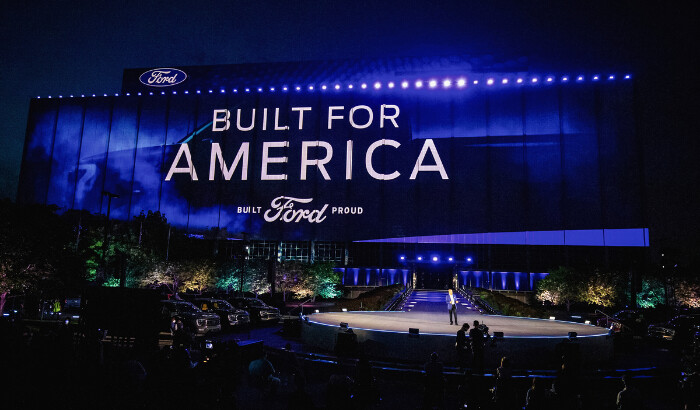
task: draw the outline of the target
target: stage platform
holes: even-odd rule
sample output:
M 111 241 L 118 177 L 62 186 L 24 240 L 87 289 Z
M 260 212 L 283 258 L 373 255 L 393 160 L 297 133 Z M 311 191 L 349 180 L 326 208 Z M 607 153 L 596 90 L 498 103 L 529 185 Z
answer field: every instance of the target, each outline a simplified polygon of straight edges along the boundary
M 457 358 L 455 347 L 456 333 L 461 326 L 449 325 L 449 318 L 444 299 L 447 293 L 443 291 L 413 292 L 412 298 L 404 306 L 404 311 L 383 312 L 329 312 L 309 315 L 302 325 L 302 335 L 304 343 L 334 352 L 338 334 L 345 331 L 339 325 L 346 322 L 356 336 L 360 350 L 373 357 L 405 360 L 426 361 L 432 351 L 437 351 L 443 361 L 456 362 Z M 568 352 L 579 357 L 583 366 L 596 366 L 612 357 L 613 349 L 612 339 L 607 329 L 586 324 L 554 320 L 522 318 L 481 314 L 461 297 L 457 316 L 460 324 L 465 322 L 471 325 L 475 319 L 487 325 L 492 336 L 497 332 L 503 332 L 504 338 L 492 338 L 487 344 L 485 355 L 486 367 L 495 367 L 501 356 L 509 356 L 517 368 L 553 368 L 558 367 L 562 353 Z M 409 334 L 409 328 L 418 329 L 418 336 Z M 576 338 L 569 338 L 569 332 L 576 332 Z

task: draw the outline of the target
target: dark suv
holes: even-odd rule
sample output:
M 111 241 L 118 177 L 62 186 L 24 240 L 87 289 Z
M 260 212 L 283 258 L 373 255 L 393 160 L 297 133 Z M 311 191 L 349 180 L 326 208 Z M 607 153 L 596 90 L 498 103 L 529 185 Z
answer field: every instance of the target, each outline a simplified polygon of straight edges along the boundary
M 222 329 L 219 316 L 213 313 L 206 313 L 191 303 L 186 301 L 174 300 L 163 300 L 161 303 L 161 312 L 164 320 L 169 327 L 170 321 L 173 317 L 180 317 L 184 324 L 194 333 L 201 335 L 211 332 L 218 332 Z
M 244 310 L 236 308 L 226 301 L 221 299 L 211 298 L 196 298 L 192 300 L 193 304 L 205 312 L 217 314 L 221 320 L 222 327 L 227 328 L 244 325 L 250 323 L 250 317 L 248 312 Z
M 692 341 L 696 333 L 700 328 L 700 315 L 680 315 L 675 317 L 666 323 L 649 325 L 648 330 L 648 335 L 651 337 L 670 341 L 683 342 Z
M 233 298 L 229 300 L 234 307 L 248 311 L 252 322 L 259 322 L 278 321 L 281 317 L 278 309 L 267 305 L 259 299 L 253 298 L 237 297 L 239 298 Z

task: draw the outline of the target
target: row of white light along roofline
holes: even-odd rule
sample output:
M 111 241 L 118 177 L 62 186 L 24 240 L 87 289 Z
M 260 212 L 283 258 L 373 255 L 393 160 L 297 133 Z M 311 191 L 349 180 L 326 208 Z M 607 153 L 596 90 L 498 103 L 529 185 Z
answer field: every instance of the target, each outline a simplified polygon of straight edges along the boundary
M 358 84 L 343 84 L 339 83 L 327 84 L 292 85 L 272 86 L 247 87 L 227 89 L 223 88 L 203 90 L 186 91 L 152 91 L 148 92 L 124 93 L 125 96 L 195 94 L 234 93 L 294 92 L 339 91 L 372 90 L 436 90 L 467 89 L 476 86 L 495 87 L 502 86 L 551 85 L 564 83 L 609 82 L 620 79 L 625 80 L 632 80 L 632 74 L 626 74 L 619 76 L 615 74 L 602 75 L 595 74 L 588 76 L 583 75 L 571 76 L 567 75 L 553 76 L 484 77 L 479 79 L 469 79 L 465 77 L 421 80 L 415 80 L 362 82 Z M 67 98 L 84 97 L 99 97 L 99 94 L 68 95 Z M 101 96 L 107 97 L 112 95 L 104 92 Z M 65 96 L 59 94 L 56 98 L 64 98 Z M 119 93 L 114 93 L 113 96 L 119 96 Z M 50 94 L 47 98 L 53 98 Z M 35 98 L 42 98 L 40 95 Z

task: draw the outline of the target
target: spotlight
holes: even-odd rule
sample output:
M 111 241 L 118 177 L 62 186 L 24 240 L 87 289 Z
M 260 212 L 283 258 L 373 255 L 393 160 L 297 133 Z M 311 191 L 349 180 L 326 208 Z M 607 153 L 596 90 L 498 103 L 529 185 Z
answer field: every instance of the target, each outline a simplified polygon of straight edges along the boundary
M 321 89 L 324 90 L 328 89 L 327 88 L 327 86 L 326 85 L 322 85 Z
M 347 308 L 342 308 L 343 313 L 344 312 L 347 312 Z
M 461 88 L 465 86 L 466 84 L 466 79 L 462 78 L 461 78 L 457 80 L 457 86 Z
M 395 85 L 394 82 L 389 82 L 387 86 L 389 87 L 387 88 L 393 89 Z
M 340 85 L 338 84 L 337 84 L 333 87 L 337 90 L 341 89 L 340 88 Z
M 516 81 L 516 83 L 520 84 L 524 81 L 523 80 L 522 78 L 518 78 Z
M 402 81 L 401 86 L 404 89 L 408 88 L 409 84 L 408 85 L 408 81 Z
M 474 80 L 473 83 L 475 85 L 476 85 L 480 82 L 478 80 Z
M 624 78 L 625 79 L 630 79 L 631 77 L 631 75 L 627 74 L 629 75 L 625 75 Z
M 354 86 L 351 84 L 349 84 L 348 87 L 348 89 L 353 89 Z
M 376 89 L 380 89 L 381 87 L 381 83 L 379 82 L 375 82 L 374 84 L 374 88 Z
M 405 256 L 400 256 L 400 260 L 403 260 L 401 261 L 405 260 Z
M 468 262 L 472 262 L 472 258 L 471 257 L 467 257 L 466 260 Z
M 487 85 L 493 85 L 494 81 L 492 78 L 488 78 L 490 79 L 487 79 Z
M 453 257 L 450 257 L 449 256 L 448 261 L 452 262 L 454 259 Z
M 315 313 L 320 313 L 319 309 L 315 309 Z
M 611 75 L 607 78 L 610 80 L 614 80 L 615 78 L 615 76 L 613 75 Z
M 250 89 L 249 88 L 245 88 L 245 90 L 243 90 L 247 93 L 251 92 L 250 91 Z
M 566 76 L 562 77 L 562 82 L 566 82 L 570 79 Z
M 555 316 L 551 316 L 550 315 L 549 320 L 555 320 Z
M 531 82 L 533 83 L 537 83 L 538 82 L 538 78 L 534 77 L 536 78 L 532 78 Z
M 438 257 L 436 256 L 435 255 L 432 259 L 433 262 L 437 262 L 438 261 Z
M 445 79 L 442 84 L 444 88 L 450 88 L 452 84 L 452 81 L 449 79 Z
M 552 77 L 548 77 L 546 81 L 549 82 L 553 82 L 553 78 Z
M 435 88 L 437 85 L 437 80 L 430 80 L 429 83 L 429 87 L 431 88 Z
M 600 76 L 596 75 L 592 77 L 593 81 L 598 81 L 599 79 L 599 77 Z
M 313 85 L 309 85 L 308 87 L 309 91 L 313 91 L 314 90 L 314 86 Z
M 577 82 L 578 81 L 580 82 L 584 80 L 584 77 L 582 76 L 578 76 L 577 78 Z
M 422 261 L 422 256 L 418 256 L 417 259 L 418 261 Z
M 415 82 L 415 87 L 418 88 L 422 88 L 423 86 L 423 81 L 419 80 Z
M 361 87 L 362 89 L 366 89 L 367 88 L 367 84 L 366 83 L 362 83 Z
M 509 81 L 507 78 L 503 78 L 505 79 L 502 79 L 502 84 L 508 84 L 508 80 Z

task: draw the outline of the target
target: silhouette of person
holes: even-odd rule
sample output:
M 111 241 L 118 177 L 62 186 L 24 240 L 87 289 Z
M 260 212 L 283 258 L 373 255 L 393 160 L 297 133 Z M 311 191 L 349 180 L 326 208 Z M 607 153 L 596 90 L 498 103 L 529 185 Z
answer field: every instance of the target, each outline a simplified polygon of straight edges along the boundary
M 430 356 L 430 360 L 425 365 L 425 385 L 424 408 L 442 407 L 444 399 L 444 390 L 445 380 L 443 372 L 444 368 L 442 362 L 438 361 L 438 354 L 434 351 Z
M 458 360 L 458 364 L 460 368 L 467 368 L 467 363 L 469 351 L 469 345 L 467 337 L 467 333 L 470 327 L 467 323 L 463 323 L 462 327 L 459 329 L 457 333 L 455 346 L 457 351 Z
M 471 347 L 473 358 L 472 368 L 474 372 L 479 374 L 483 374 L 484 368 L 484 334 L 480 327 L 479 320 L 474 320 L 472 329 L 469 332 L 470 342 L 471 340 Z

